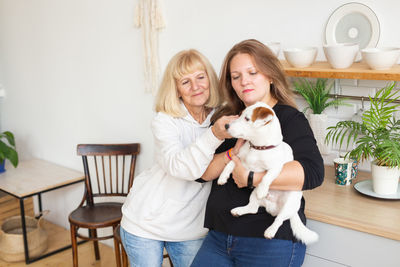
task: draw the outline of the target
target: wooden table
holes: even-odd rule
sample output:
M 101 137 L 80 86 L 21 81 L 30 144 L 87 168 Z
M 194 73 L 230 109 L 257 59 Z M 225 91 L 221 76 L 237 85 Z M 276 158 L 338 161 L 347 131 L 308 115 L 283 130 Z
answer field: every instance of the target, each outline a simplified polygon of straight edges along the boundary
M 33 160 L 21 161 L 16 169 L 10 165 L 6 166 L 8 170 L 0 175 L 0 190 L 19 199 L 20 203 L 21 218 L 23 234 L 25 257 L 26 264 L 28 264 L 35 261 L 71 247 L 70 245 L 32 259 L 29 258 L 29 251 L 27 239 L 25 216 L 24 199 L 35 195 L 38 197 L 39 211 L 42 212 L 42 205 L 41 194 L 50 191 L 84 181 L 84 173 L 70 169 L 50 162 L 38 159 L 31 159 Z
M 304 197 L 306 201 L 306 209 L 305 211 L 307 218 L 318 221 L 372 234 L 400 241 L 400 200 L 389 200 L 374 198 L 358 193 L 353 187 L 353 185 L 347 186 L 340 186 L 335 184 L 334 171 L 333 166 L 325 166 L 325 179 L 323 184 L 318 188 L 304 192 Z M 359 171 L 355 183 L 371 178 L 370 172 Z

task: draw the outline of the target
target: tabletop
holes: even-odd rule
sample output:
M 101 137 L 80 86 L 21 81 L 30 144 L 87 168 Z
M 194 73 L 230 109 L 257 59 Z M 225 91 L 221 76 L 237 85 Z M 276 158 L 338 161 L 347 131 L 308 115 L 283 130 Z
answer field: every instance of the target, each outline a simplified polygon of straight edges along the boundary
M 84 175 L 83 173 L 66 167 L 40 159 L 30 159 L 32 160 L 21 161 L 16 169 L 10 165 L 7 166 L 6 172 L 0 174 L 0 189 L 5 192 L 13 195 L 19 198 L 21 198 L 39 193 L 50 190 L 52 189 L 84 180 Z
M 323 185 L 312 190 L 304 191 L 304 195 L 306 202 L 306 216 L 310 219 L 372 234 L 396 240 L 400 240 L 400 200 L 390 200 L 374 198 L 363 195 L 357 192 L 352 185 L 346 186 L 340 186 L 335 184 L 334 170 L 333 166 L 325 166 L 325 179 Z M 355 183 L 371 178 L 371 172 L 359 171 Z

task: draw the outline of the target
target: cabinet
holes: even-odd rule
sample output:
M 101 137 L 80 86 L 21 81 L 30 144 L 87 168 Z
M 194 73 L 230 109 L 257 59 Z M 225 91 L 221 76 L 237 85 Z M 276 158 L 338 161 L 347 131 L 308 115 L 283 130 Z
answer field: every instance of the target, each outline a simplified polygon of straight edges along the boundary
M 316 189 L 304 192 L 304 197 L 306 201 L 305 212 L 308 219 L 307 226 L 318 233 L 320 238 L 318 242 L 307 247 L 306 257 L 303 267 L 337 267 L 341 266 L 364 267 L 374 267 L 378 266 L 393 267 L 400 266 L 400 223 L 400 201 L 393 201 L 368 197 L 360 194 L 351 186 L 339 186 L 335 184 L 334 170 L 333 166 L 325 166 L 325 176 L 324 183 Z M 371 178 L 370 172 L 359 171 L 356 182 Z
M 320 234 L 320 241 L 307 247 L 306 258 L 303 267 L 342 267 L 346 266 L 357 267 L 375 267 L 379 266 L 390 267 L 396 267 L 400 266 L 400 241 L 384 238 L 378 236 L 365 233 L 334 225 L 323 223 L 313 220 L 308 220 L 306 225 Z M 374 216 L 372 212 L 370 216 Z

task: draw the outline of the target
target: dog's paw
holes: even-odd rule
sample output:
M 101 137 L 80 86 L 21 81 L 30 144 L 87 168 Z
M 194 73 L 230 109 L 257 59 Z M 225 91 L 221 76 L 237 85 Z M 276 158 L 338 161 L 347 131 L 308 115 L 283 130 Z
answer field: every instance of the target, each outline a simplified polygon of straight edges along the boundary
M 271 227 L 270 227 L 266 229 L 264 233 L 264 237 L 268 239 L 270 239 L 274 238 L 275 234 L 276 234 L 276 230 Z
M 217 181 L 218 186 L 219 185 L 223 185 L 226 184 L 227 180 L 228 179 L 224 177 L 220 177 Z
M 240 207 L 236 208 L 235 208 L 231 210 L 231 214 L 236 217 L 238 217 L 244 214 L 243 211 L 244 210 Z
M 268 194 L 269 188 L 263 186 L 259 186 L 255 189 L 256 191 L 256 195 L 258 199 L 261 199 L 267 196 Z

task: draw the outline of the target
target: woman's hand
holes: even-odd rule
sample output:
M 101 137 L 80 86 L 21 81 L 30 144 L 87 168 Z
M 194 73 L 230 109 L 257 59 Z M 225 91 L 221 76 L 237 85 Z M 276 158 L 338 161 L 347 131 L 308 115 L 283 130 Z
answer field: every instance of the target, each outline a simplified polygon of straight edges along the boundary
M 243 165 L 240 160 L 240 158 L 236 156 L 235 149 L 239 150 L 242 145 L 244 144 L 245 140 L 241 139 L 238 139 L 237 143 L 233 149 L 232 158 L 235 164 L 235 168 L 232 172 L 232 177 L 239 188 L 243 188 L 248 186 L 248 180 L 249 170 L 243 166 Z M 261 181 L 263 177 L 266 173 L 266 171 L 261 171 L 263 172 L 258 172 L 254 173 L 253 182 L 253 186 L 257 186 Z
M 245 142 L 245 140 L 241 138 L 239 138 L 236 143 L 232 150 L 232 152 L 235 156 L 236 155 L 238 154 L 240 149 Z
M 232 173 L 232 177 L 239 188 L 247 187 L 247 182 L 249 171 L 249 170 L 245 168 L 242 164 L 240 160 L 237 156 L 233 154 L 232 157 L 233 162 L 234 160 L 235 166 L 235 167 Z
M 234 120 L 238 118 L 238 116 L 236 115 L 234 116 L 224 116 L 220 118 L 216 121 L 212 127 L 212 131 L 215 136 L 216 137 L 221 140 L 229 138 L 233 138 L 232 137 L 226 130 L 225 125 L 228 124 Z

